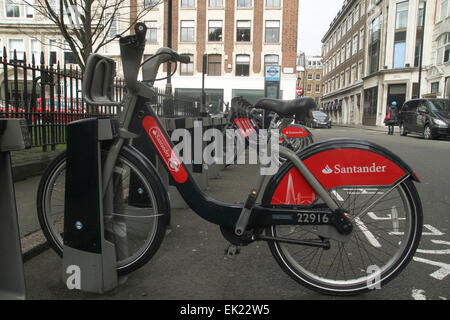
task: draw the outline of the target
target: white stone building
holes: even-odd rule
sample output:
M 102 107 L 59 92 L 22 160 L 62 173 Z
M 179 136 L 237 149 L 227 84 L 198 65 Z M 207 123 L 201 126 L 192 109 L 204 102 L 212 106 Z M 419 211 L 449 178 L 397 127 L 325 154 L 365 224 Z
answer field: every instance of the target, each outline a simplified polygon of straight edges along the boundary
M 436 0 L 436 14 L 434 18 L 434 24 L 432 38 L 432 55 L 431 59 L 432 65 L 428 70 L 426 76 L 426 80 L 428 84 L 428 96 L 433 97 L 450 99 L 450 0 Z

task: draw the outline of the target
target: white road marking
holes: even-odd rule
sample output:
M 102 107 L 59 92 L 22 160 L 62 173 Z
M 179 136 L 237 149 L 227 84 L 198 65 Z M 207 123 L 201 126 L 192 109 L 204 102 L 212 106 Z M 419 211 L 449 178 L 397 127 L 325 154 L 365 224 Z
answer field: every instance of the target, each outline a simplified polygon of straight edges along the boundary
M 440 269 L 429 275 L 432 277 L 438 280 L 442 280 L 450 274 L 450 264 L 447 264 L 433 261 L 426 259 L 415 257 L 414 256 L 413 260 L 419 262 L 439 267 Z
M 424 225 L 424 228 L 428 229 L 431 232 L 422 232 L 422 236 L 441 236 L 445 234 L 443 233 L 437 229 L 430 225 Z M 400 236 L 404 234 L 403 232 L 392 232 L 388 233 L 391 235 L 395 235 Z
M 378 189 L 374 189 L 356 188 L 344 188 L 343 190 L 347 191 L 348 194 L 356 195 L 360 194 L 371 195 L 378 194 L 382 195 L 385 193 Z
M 361 230 L 368 240 L 372 246 L 373 246 L 380 249 L 381 245 L 375 237 L 369 230 L 366 226 L 359 218 L 355 218 L 354 222 L 355 221 L 357 225 Z
M 425 250 L 419 249 L 416 251 L 417 253 L 430 254 L 443 255 L 450 254 L 450 249 L 440 250 Z M 450 245 L 450 242 L 443 241 L 437 240 L 432 240 L 430 241 L 436 244 Z
M 336 190 L 333 190 L 332 193 L 333 194 L 335 195 L 337 200 L 341 202 L 344 202 L 344 200 Z
M 430 225 L 425 224 L 424 227 L 428 229 L 431 232 L 424 232 L 422 233 L 423 237 L 424 235 L 441 236 L 445 234 L 443 233 L 437 229 Z
M 423 290 L 417 289 L 413 289 L 412 292 L 412 297 L 416 300 L 427 300 L 426 296 L 425 295 L 425 291 Z
M 355 218 L 355 220 L 354 220 L 356 224 L 360 229 L 363 233 L 371 245 L 377 248 L 383 247 L 381 245 L 372 233 L 363 222 L 359 218 Z M 336 196 L 337 200 L 343 202 L 344 200 L 336 190 L 333 190 L 332 193 Z M 364 189 L 360 189 L 364 191 L 366 190 Z

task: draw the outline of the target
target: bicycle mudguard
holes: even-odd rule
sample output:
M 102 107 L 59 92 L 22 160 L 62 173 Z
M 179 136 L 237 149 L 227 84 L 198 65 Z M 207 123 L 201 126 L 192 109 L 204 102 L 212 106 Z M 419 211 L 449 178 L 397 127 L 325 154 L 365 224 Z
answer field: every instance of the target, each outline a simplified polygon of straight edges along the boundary
M 236 125 L 245 139 L 246 138 L 248 137 L 247 131 L 242 124 L 240 120 L 241 119 L 235 118 L 234 121 Z
M 282 129 L 282 133 L 287 137 L 285 138 L 302 138 L 311 135 L 310 131 L 308 129 L 301 125 L 297 124 L 292 124 Z
M 309 147 L 299 153 L 299 157 L 311 172 L 328 191 L 338 187 L 391 187 L 408 175 L 415 181 L 420 181 L 414 171 L 402 160 L 387 149 L 367 141 L 352 139 L 332 139 Z M 287 161 L 280 169 L 276 175 L 271 178 L 262 200 L 262 206 L 285 205 L 311 205 L 317 199 L 318 195 L 296 168 L 292 162 Z

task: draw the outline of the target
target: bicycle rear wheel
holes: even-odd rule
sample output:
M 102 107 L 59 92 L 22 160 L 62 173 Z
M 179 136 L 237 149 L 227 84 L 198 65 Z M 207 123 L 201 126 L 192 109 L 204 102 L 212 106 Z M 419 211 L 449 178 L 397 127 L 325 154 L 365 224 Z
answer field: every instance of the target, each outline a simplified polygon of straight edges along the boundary
M 270 237 L 279 237 L 300 240 L 316 240 L 329 241 L 332 248 L 328 249 L 312 247 L 304 247 L 272 241 L 269 245 L 271 252 L 282 269 L 295 280 L 306 287 L 325 294 L 342 295 L 356 294 L 380 288 L 398 275 L 411 260 L 419 244 L 422 230 L 422 212 L 421 203 L 414 185 L 409 179 L 392 189 L 382 188 L 341 187 L 332 190 L 331 194 L 353 223 L 353 232 L 348 236 L 343 236 L 326 229 L 334 227 L 286 226 L 272 226 L 265 231 Z M 365 208 L 370 208 L 367 213 L 363 213 Z
M 114 192 L 114 209 L 112 215 L 104 215 L 105 238 L 114 243 L 116 248 L 117 270 L 119 275 L 124 275 L 137 269 L 146 263 L 158 249 L 163 239 L 168 218 L 169 208 L 164 196 L 164 188 L 154 172 L 135 157 L 133 153 L 125 148 L 121 151 L 117 161 L 113 178 Z M 37 196 L 37 208 L 39 221 L 44 234 L 53 249 L 62 257 L 63 251 L 65 181 L 66 153 L 64 152 L 55 159 L 41 178 Z

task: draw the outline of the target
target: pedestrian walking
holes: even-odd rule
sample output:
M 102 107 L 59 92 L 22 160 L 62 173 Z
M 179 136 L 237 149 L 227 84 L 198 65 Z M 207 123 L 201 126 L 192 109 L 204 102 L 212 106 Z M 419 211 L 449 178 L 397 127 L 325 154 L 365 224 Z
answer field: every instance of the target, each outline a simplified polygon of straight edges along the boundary
M 398 111 L 397 102 L 393 101 L 389 108 L 388 112 L 384 121 L 386 126 L 388 126 L 388 135 L 393 135 L 394 133 L 394 129 L 398 124 L 398 117 L 399 113 Z

